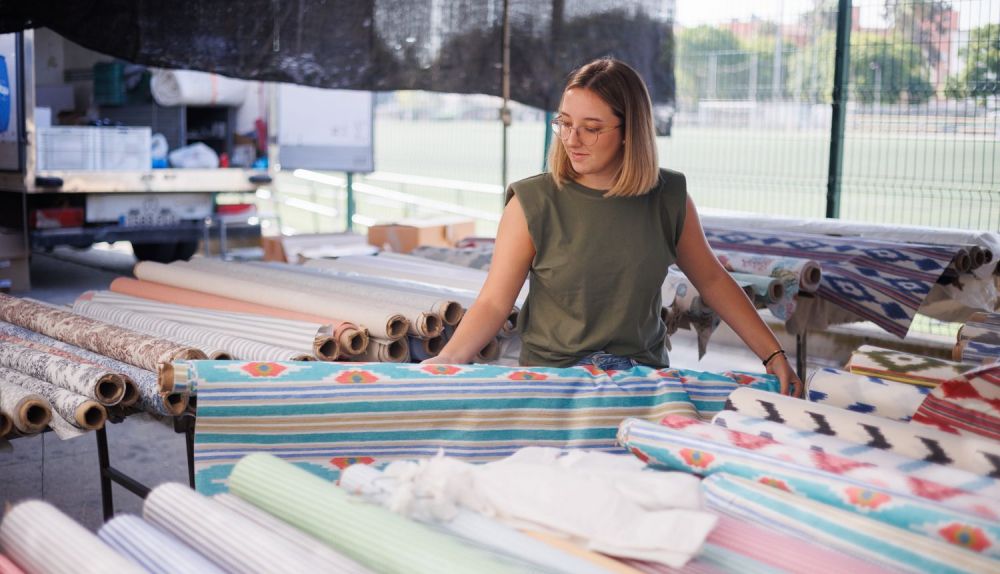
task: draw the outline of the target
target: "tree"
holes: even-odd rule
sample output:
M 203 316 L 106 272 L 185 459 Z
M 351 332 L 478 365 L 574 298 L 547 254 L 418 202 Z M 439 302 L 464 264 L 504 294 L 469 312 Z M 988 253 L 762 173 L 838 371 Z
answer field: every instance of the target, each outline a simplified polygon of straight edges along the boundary
M 734 54 L 740 50 L 738 39 L 730 31 L 703 25 L 695 28 L 684 29 L 677 36 L 677 56 L 676 75 L 679 101 L 693 105 L 702 98 L 713 94 L 717 85 L 710 85 L 715 80 L 709 76 L 712 58 L 722 54 Z
M 879 35 L 871 34 L 859 34 L 852 37 L 851 56 L 851 81 L 855 89 L 853 95 L 863 103 L 899 103 L 905 93 L 908 103 L 924 103 L 934 95 L 934 89 L 929 80 L 928 63 L 919 47 L 909 43 L 901 43 Z
M 974 97 L 985 106 L 988 96 L 997 98 L 1000 93 L 1000 25 L 991 23 L 971 30 L 968 45 L 959 49 L 959 56 L 966 64 L 961 73 L 948 79 L 945 94 L 953 98 Z
M 892 24 L 893 29 L 906 40 L 919 47 L 932 68 L 937 66 L 942 57 L 939 44 L 936 40 L 949 32 L 949 18 L 957 16 L 952 14 L 951 2 L 944 0 L 884 0 L 884 15 Z

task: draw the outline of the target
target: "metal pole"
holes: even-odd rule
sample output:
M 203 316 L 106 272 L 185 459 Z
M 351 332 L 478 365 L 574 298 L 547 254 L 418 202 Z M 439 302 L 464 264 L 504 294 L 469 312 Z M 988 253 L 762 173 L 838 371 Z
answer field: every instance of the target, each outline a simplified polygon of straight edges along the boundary
M 555 113 L 551 111 L 546 111 L 545 116 L 543 158 L 542 172 L 543 172 L 548 170 L 547 161 L 548 159 L 549 149 L 552 143 L 552 130 L 549 128 L 551 123 L 555 117 Z
M 505 190 L 508 182 L 508 133 L 511 122 L 511 115 L 509 107 L 510 93 L 510 32 L 509 9 L 509 0 L 504 0 L 503 5 L 502 34 L 502 94 L 503 102 L 500 114 L 502 125 L 502 184 Z
M 346 231 L 353 231 L 353 217 L 355 213 L 355 203 L 353 189 L 353 172 L 346 172 Z
M 846 121 L 846 108 L 848 97 L 848 79 L 852 4 L 851 0 L 838 0 L 837 31 L 834 84 L 832 98 L 832 119 L 830 145 L 826 205 L 826 218 L 840 218 L 841 181 L 843 162 L 843 141 Z

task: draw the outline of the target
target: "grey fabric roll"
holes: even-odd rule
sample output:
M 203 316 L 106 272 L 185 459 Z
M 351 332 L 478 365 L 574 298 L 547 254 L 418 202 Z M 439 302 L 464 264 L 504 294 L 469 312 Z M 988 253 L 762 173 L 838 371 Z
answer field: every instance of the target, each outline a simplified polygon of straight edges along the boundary
M 95 430 L 103 427 L 107 417 L 106 409 L 95 400 L 75 393 L 17 371 L 0 367 L 0 380 L 18 385 L 28 392 L 43 397 L 49 404 L 56 415 L 68 424 L 83 430 Z M 56 426 L 52 425 L 61 438 L 68 438 L 71 434 L 62 434 Z M 55 421 L 50 421 L 50 425 Z
M 118 404 L 123 398 L 125 391 L 125 380 L 123 376 L 108 369 L 82 363 L 13 343 L 0 344 L 0 366 L 6 367 L 96 401 L 108 406 Z
M 0 410 L 12 423 L 15 429 L 21 433 L 27 435 L 41 433 L 52 418 L 51 407 L 46 399 L 37 393 L 32 392 L 13 381 L 9 369 L 0 368 Z

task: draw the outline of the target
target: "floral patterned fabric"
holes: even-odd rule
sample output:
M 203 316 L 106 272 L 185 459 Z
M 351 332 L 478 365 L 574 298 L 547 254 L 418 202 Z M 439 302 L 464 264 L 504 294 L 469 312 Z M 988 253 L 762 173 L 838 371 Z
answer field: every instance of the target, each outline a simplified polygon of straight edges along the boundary
M 101 404 L 111 406 L 119 403 L 124 395 L 125 389 L 125 381 L 121 375 L 97 366 L 83 364 L 76 361 L 6 341 L 0 348 L 0 366 L 6 367 L 46 382 L 81 396 L 99 401 Z
M 75 429 L 94 430 L 103 426 L 106 419 L 106 412 L 104 407 L 94 400 L 69 391 L 38 379 L 10 369 L 0 367 L 0 376 L 5 382 L 18 385 L 28 392 L 44 397 L 54 412 L 49 424 L 61 439 L 72 438 L 82 433 Z

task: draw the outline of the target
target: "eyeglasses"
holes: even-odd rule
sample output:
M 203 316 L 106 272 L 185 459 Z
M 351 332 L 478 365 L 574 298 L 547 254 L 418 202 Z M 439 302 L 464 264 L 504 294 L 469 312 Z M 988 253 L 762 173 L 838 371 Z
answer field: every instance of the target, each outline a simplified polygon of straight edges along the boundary
M 555 119 L 550 123 L 552 131 L 563 141 L 568 141 L 572 133 L 575 131 L 579 142 L 583 145 L 588 147 L 594 145 L 598 140 L 600 134 L 619 128 L 621 124 L 602 129 L 593 127 L 581 126 L 574 126 L 559 119 Z

